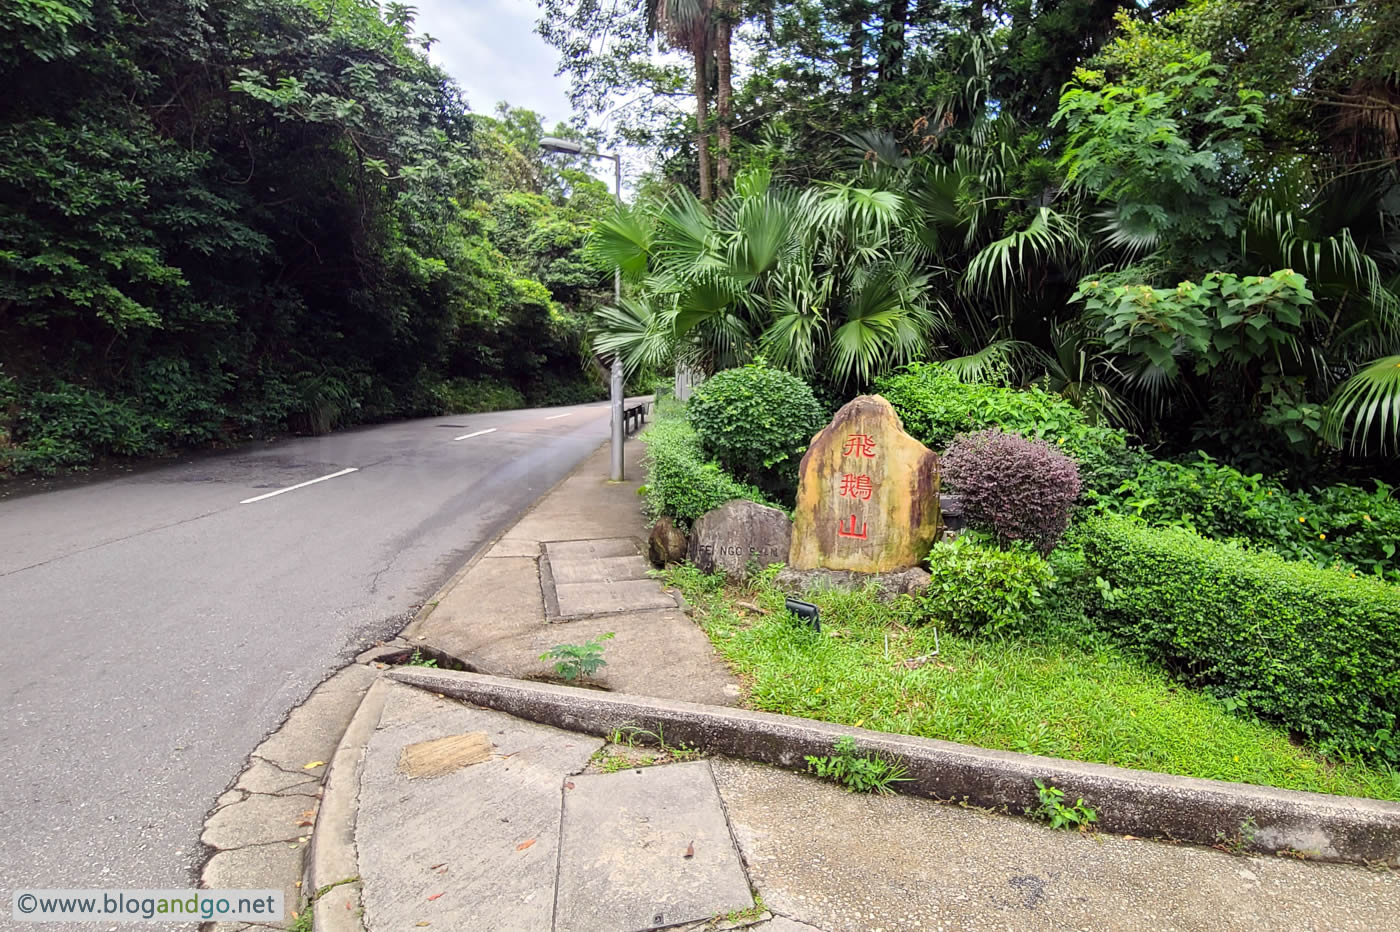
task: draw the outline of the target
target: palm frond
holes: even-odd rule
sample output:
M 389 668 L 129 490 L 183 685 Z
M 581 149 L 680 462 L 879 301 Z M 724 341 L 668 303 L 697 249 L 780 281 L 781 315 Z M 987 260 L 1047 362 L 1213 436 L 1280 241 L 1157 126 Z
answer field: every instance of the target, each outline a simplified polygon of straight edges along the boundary
M 1074 220 L 1047 207 L 1041 207 L 1024 230 L 1015 231 L 989 244 L 974 256 L 963 277 L 964 287 L 990 295 L 1007 291 L 1018 276 L 1023 276 L 1032 263 L 1040 266 L 1052 264 L 1075 268 L 1088 250 Z
M 1029 342 L 1011 339 L 1002 339 L 990 343 L 975 352 L 961 356 L 943 360 L 941 364 L 946 368 L 960 381 L 966 383 L 993 382 L 1000 376 L 1010 377 L 1020 369 L 1027 368 L 1026 364 L 1044 360 L 1044 353 Z
M 650 214 L 645 206 L 638 204 L 628 206 L 619 204 L 595 221 L 585 246 L 585 257 L 599 269 L 610 270 L 620 268 L 624 276 L 633 280 L 641 279 L 648 272 L 653 243 L 654 226 Z
M 1400 448 L 1400 354 L 1379 359 L 1354 374 L 1341 385 L 1329 401 L 1323 428 L 1324 437 L 1335 446 L 1340 448 L 1347 423 L 1351 425 L 1347 443 L 1352 450 L 1367 451 L 1372 429 L 1376 431 L 1380 452 Z
M 620 356 L 625 371 L 630 374 L 644 368 L 661 368 L 670 357 L 676 338 L 673 310 L 661 302 L 625 297 L 616 305 L 600 307 L 594 313 L 593 327 L 594 335 L 593 345 L 595 352 L 604 357 Z

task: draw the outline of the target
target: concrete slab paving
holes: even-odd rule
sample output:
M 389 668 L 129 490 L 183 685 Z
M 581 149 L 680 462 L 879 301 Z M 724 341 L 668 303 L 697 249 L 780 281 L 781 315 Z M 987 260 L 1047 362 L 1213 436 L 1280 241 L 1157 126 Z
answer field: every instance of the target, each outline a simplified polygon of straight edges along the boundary
M 561 619 L 605 614 L 672 609 L 677 607 L 675 597 L 664 591 L 656 581 L 649 579 L 557 583 L 558 613 Z
M 543 542 L 543 548 L 546 555 L 553 561 L 583 560 L 628 557 L 641 557 L 639 543 L 632 537 L 584 539 L 576 540 L 553 540 Z
M 224 850 L 279 841 L 293 843 L 300 837 L 310 835 L 311 827 L 298 824 L 307 820 L 305 813 L 316 809 L 317 803 L 315 799 L 302 795 L 274 795 L 252 794 L 243 800 L 223 807 L 213 814 L 206 823 L 201 839 L 205 844 L 217 849 Z
M 1071 929 L 1116 930 L 1210 930 L 1334 929 L 1361 932 L 1400 928 L 1400 875 L 1358 867 L 1262 857 L 1240 858 L 1208 849 L 1052 830 L 1025 820 L 911 798 L 858 795 L 814 778 L 747 761 L 712 760 L 716 780 L 752 881 L 773 913 L 830 932 L 908 929 L 1034 932 Z
M 282 841 L 216 852 L 205 866 L 202 875 L 202 884 L 209 889 L 282 889 L 284 894 L 284 915 L 282 920 L 265 924 L 252 924 L 282 928 L 290 926 L 293 921 L 292 913 L 301 909 L 302 893 L 298 885 L 302 872 L 303 847 L 299 845 L 290 845 Z
M 562 789 L 565 776 L 581 770 L 602 741 L 437 698 L 433 694 L 395 684 L 388 693 L 379 727 L 367 745 L 362 772 L 356 833 L 366 928 L 373 930 L 413 929 L 426 922 L 436 929 L 550 930 L 552 923 Z M 493 743 L 493 758 L 440 777 L 411 779 L 397 767 L 402 748 L 420 742 L 467 732 L 485 732 Z
M 591 774 L 571 778 L 564 792 L 563 838 L 560 851 L 555 932 L 627 932 L 675 925 L 753 907 L 752 895 L 731 836 L 708 761 L 623 770 L 612 774 Z
M 626 580 L 649 580 L 649 565 L 639 554 L 627 556 L 569 558 L 549 556 L 550 566 L 554 580 L 558 585 L 575 583 Z

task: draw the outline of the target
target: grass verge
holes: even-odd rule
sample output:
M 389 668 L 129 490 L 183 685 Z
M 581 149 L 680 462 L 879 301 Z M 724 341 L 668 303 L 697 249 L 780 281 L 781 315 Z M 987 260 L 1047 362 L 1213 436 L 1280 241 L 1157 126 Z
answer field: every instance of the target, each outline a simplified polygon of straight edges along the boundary
M 783 611 L 784 593 L 771 584 L 772 572 L 759 575 L 745 590 L 726 589 L 720 580 L 684 566 L 665 575 L 696 608 L 695 617 L 718 650 L 745 682 L 748 708 L 979 746 L 1182 775 L 1308 791 L 1400 801 L 1400 772 L 1359 762 L 1330 759 L 1292 742 L 1285 730 L 1233 714 L 1212 698 L 1171 681 L 1166 675 L 1093 638 L 1064 633 L 1039 639 L 964 637 L 939 629 L 936 657 L 934 628 L 913 625 L 912 602 L 903 598 L 884 604 L 865 592 L 821 591 L 807 594 L 820 607 L 823 631 L 816 634 Z

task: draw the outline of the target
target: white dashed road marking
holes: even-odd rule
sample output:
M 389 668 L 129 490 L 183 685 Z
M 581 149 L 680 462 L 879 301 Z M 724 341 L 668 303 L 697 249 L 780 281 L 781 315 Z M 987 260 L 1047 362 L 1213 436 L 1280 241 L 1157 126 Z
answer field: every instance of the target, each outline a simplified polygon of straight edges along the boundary
M 241 501 L 240 504 L 248 504 L 258 502 L 285 493 L 341 476 L 358 471 L 357 467 L 350 467 L 334 473 L 294 485 Z

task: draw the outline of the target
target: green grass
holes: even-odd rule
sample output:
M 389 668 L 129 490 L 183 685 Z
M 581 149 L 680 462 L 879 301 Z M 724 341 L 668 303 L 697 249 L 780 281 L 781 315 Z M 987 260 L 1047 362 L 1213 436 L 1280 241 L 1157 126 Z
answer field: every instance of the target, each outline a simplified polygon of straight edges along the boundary
M 784 594 L 761 577 L 745 592 L 725 591 L 718 580 L 685 566 L 668 572 L 667 577 L 696 608 L 696 617 L 716 647 L 747 684 L 747 707 L 884 731 L 948 740 L 973 745 L 1175 774 L 1318 792 L 1400 801 L 1400 772 L 1355 762 L 1330 759 L 1293 743 L 1282 729 L 1230 713 L 1217 700 L 1172 682 L 1165 674 L 1089 638 L 1064 635 L 1038 640 L 965 637 L 938 631 L 939 656 L 914 670 L 901 663 L 935 651 L 933 628 L 914 625 L 910 600 L 881 603 L 866 593 L 814 592 L 807 596 L 821 608 L 822 634 L 812 632 L 783 611 Z M 736 597 L 770 611 L 764 616 L 735 607 Z

